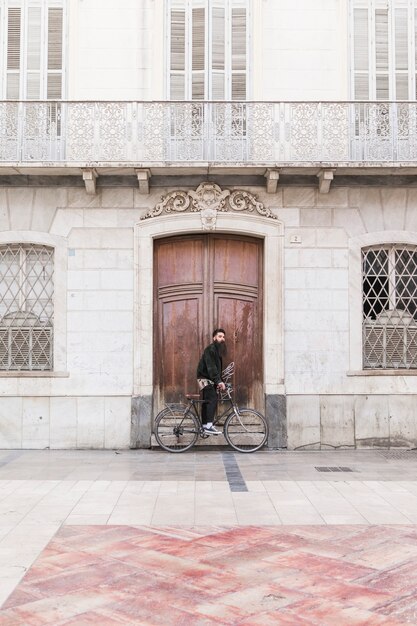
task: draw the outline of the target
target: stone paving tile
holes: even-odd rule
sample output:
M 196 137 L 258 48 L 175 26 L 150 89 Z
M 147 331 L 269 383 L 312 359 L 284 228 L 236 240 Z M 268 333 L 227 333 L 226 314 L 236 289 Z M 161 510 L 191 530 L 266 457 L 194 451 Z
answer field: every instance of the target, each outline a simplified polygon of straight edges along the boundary
M 42 450 L 20 451 L 16 456 L 4 451 L 0 459 L 0 479 L 5 482 L 23 480 L 29 476 L 32 482 L 44 480 L 69 481 L 89 480 L 93 482 L 140 480 L 151 481 L 181 480 L 186 481 L 203 480 L 227 480 L 222 455 L 233 455 L 245 481 L 281 480 L 354 481 L 375 480 L 414 480 L 417 472 L 417 451 L 393 450 L 342 450 L 310 451 L 262 450 L 250 455 L 235 453 L 227 448 L 209 450 L 197 449 L 177 456 L 160 450 L 123 450 L 119 451 L 105 450 Z M 353 472 L 317 472 L 316 466 L 347 466 L 353 468 Z
M 60 529 L 0 611 L 0 626 L 68 626 L 129 624 L 186 626 L 218 624 L 238 626 L 270 626 L 278 624 L 296 626 L 393 626 L 416 623 L 417 549 L 417 528 L 406 526 L 321 526 L 259 527 L 253 526 L 229 528 L 209 526 L 196 528 L 107 526 L 65 526 Z

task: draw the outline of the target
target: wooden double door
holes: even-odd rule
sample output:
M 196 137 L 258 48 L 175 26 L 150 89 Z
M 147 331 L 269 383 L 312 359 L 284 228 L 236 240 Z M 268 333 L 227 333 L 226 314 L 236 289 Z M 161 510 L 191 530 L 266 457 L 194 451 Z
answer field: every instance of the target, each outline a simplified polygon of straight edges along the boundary
M 162 238 L 154 243 L 154 351 L 155 409 L 160 410 L 166 402 L 184 401 L 184 393 L 197 393 L 196 372 L 198 361 L 203 350 L 212 340 L 211 335 L 215 327 L 225 328 L 227 353 L 223 358 L 223 366 L 235 361 L 235 396 L 240 404 L 264 410 L 263 380 L 262 329 L 262 315 L 263 241 L 255 238 L 210 234 Z

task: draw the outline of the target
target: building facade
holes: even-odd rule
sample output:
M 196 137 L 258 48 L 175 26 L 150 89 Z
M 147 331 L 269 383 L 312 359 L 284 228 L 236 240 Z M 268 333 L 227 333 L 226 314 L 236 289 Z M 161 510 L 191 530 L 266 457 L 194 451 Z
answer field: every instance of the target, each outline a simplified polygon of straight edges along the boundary
M 417 0 L 136 0 L 0 0 L 0 448 L 150 448 L 153 416 L 167 402 L 179 402 L 186 391 L 196 391 L 195 370 L 199 354 L 218 324 L 226 329 L 229 359 L 236 362 L 235 386 L 239 401 L 265 412 L 270 426 L 270 448 L 416 447 L 417 432 Z

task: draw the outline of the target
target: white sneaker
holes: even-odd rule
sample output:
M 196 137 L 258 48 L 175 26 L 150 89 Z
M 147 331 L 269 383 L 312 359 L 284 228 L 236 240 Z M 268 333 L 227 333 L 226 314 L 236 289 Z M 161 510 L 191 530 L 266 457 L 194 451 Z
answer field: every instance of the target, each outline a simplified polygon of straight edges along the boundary
M 212 424 L 209 428 L 207 425 L 204 425 L 203 428 L 205 433 L 211 435 L 209 434 L 216 435 L 220 435 L 221 433 L 221 431 L 217 430 Z

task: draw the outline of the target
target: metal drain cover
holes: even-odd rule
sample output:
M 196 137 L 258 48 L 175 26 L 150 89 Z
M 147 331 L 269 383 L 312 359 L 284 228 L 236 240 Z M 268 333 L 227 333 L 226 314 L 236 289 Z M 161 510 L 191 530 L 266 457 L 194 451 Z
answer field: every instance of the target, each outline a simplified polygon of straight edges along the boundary
M 319 466 L 318 468 L 316 465 L 315 469 L 320 472 L 351 472 L 356 471 L 348 467 L 339 466 L 335 467 Z

